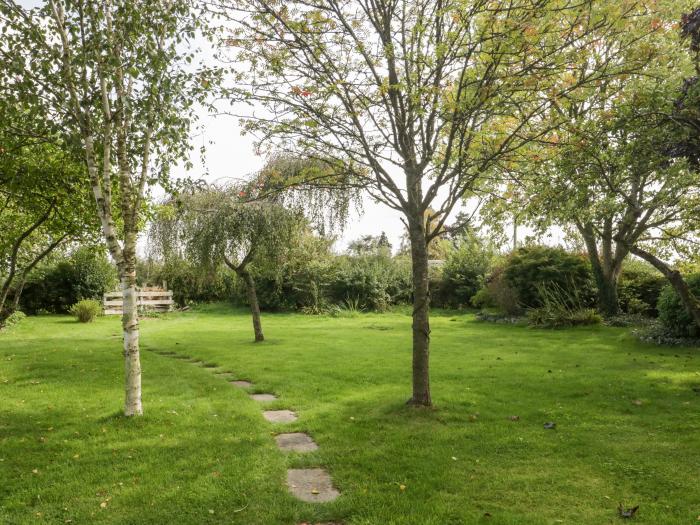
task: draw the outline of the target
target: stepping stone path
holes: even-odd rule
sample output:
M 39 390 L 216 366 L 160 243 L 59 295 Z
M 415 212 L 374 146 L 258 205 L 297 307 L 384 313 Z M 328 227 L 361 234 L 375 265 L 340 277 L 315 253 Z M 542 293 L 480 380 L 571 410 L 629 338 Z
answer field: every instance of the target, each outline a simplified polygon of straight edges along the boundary
M 333 485 L 330 475 L 323 468 L 311 468 L 307 469 L 287 469 L 287 487 L 292 494 L 302 501 L 313 503 L 320 503 L 332 501 L 339 497 L 340 493 Z M 318 446 L 309 435 L 299 432 L 277 434 L 275 440 L 279 449 L 284 452 L 306 453 L 318 450 Z M 289 423 L 297 420 L 297 414 L 290 410 L 269 410 L 263 412 L 263 418 L 272 423 Z M 154 351 L 162 356 L 186 360 L 193 365 L 211 369 L 218 368 L 216 364 L 168 351 Z M 278 399 L 276 395 L 267 393 L 249 395 L 251 399 L 260 402 L 274 401 Z M 239 388 L 248 389 L 254 386 L 249 380 L 232 380 L 230 384 Z M 232 374 L 232 371 L 214 371 L 215 375 L 223 376 Z M 341 525 L 333 521 L 316 525 Z
M 270 394 L 262 393 L 264 394 L 251 394 L 250 397 L 252 399 L 259 402 L 265 402 L 274 401 L 278 399 L 276 395 Z
M 263 415 L 266 420 L 273 423 L 285 423 L 292 422 L 297 420 L 297 415 L 293 411 L 287 410 L 275 410 L 273 411 L 264 411 Z
M 285 433 L 275 436 L 276 443 L 281 450 L 287 452 L 309 452 L 317 450 L 318 446 L 311 437 L 304 433 Z
M 287 484 L 290 492 L 302 501 L 313 503 L 326 502 L 336 499 L 340 494 L 333 486 L 331 479 L 326 471 L 319 468 L 313 469 L 289 469 L 287 472 Z

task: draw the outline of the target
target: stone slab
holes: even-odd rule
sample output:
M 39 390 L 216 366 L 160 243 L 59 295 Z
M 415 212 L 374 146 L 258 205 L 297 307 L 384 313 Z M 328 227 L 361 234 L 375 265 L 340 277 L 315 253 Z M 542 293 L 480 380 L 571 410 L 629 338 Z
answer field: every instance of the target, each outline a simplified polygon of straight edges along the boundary
M 240 388 L 249 388 L 253 386 L 251 382 L 243 380 L 234 380 L 236 381 L 231 381 L 230 384 Z
M 290 492 L 299 499 L 306 502 L 315 503 L 327 502 L 335 500 L 340 494 L 333 486 L 332 481 L 329 475 L 324 469 L 315 468 L 313 469 L 289 469 L 287 472 L 287 485 Z
M 296 421 L 297 415 L 293 411 L 287 410 L 274 410 L 272 411 L 264 411 L 263 414 L 264 417 L 267 421 L 275 423 L 286 423 Z
M 250 395 L 251 399 L 252 399 L 259 402 L 265 402 L 274 401 L 278 399 L 276 395 L 271 394 L 263 393 L 261 394 L 252 394 Z
M 289 452 L 311 452 L 317 450 L 318 446 L 311 437 L 304 433 L 286 433 L 275 436 L 275 439 L 279 448 L 284 451 Z

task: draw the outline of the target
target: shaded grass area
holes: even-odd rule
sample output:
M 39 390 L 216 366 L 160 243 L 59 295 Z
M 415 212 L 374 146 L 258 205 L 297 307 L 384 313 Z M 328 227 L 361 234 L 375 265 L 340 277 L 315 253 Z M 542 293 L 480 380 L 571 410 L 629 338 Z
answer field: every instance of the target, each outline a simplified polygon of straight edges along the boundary
M 332 319 L 280 313 L 263 317 L 267 342 L 253 344 L 249 315 L 220 305 L 142 322 L 144 417 L 130 420 L 121 417 L 123 369 L 118 318 L 104 318 L 85 326 L 59 316 L 32 318 L 0 337 L 0 523 L 223 523 L 272 525 L 332 520 L 355 525 L 413 524 L 420 525 L 473 524 L 616 523 L 618 502 L 641 506 L 636 523 L 692 524 L 700 514 L 700 394 L 700 354 L 697 348 L 665 349 L 636 343 L 624 329 L 601 327 L 549 331 L 475 322 L 472 316 L 440 311 L 433 316 L 432 352 L 433 410 L 405 407 L 410 391 L 410 316 L 401 312 Z M 285 468 L 326 467 L 343 495 L 333 503 L 315 505 L 298 502 L 284 489 Z M 226 377 L 253 381 L 251 392 L 273 392 L 281 398 L 263 406 L 296 410 L 298 422 L 273 426 L 262 419 L 261 406 L 227 383 Z M 275 448 L 274 432 L 307 431 L 321 448 L 310 454 L 283 455 Z M 542 428 L 548 420 L 557 423 L 555 431 Z

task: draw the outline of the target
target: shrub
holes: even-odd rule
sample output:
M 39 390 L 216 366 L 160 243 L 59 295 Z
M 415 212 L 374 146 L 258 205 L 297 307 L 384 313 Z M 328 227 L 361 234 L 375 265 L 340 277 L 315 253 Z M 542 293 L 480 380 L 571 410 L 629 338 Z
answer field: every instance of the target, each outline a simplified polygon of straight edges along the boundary
M 555 248 L 540 246 L 518 248 L 508 257 L 504 269 L 504 274 L 506 282 L 516 293 L 521 306 L 528 308 L 535 308 L 543 306 L 545 298 L 541 292 L 547 288 L 551 288 L 568 306 L 579 305 L 586 307 L 592 306 L 595 302 L 595 290 L 589 263 L 584 256 L 570 253 L 560 248 Z
M 661 292 L 658 303 L 659 319 L 663 327 L 667 330 L 670 335 L 677 337 L 686 337 L 693 338 L 700 337 L 700 327 L 698 327 L 693 318 L 684 305 L 680 297 L 671 285 L 666 285 Z M 685 278 L 690 289 L 697 299 L 700 295 L 700 273 L 690 275 Z
M 360 308 L 370 310 L 382 312 L 387 310 L 389 306 L 410 298 L 411 288 L 411 280 L 410 267 L 400 258 L 393 258 L 382 255 L 369 255 L 371 256 L 343 257 L 338 259 L 327 288 L 327 297 L 329 302 L 333 304 L 345 304 L 349 301 L 356 302 Z
M 618 286 L 618 292 L 620 308 L 624 313 L 652 316 L 658 316 L 657 305 L 661 291 L 667 282 L 659 272 L 646 262 L 632 259 L 624 263 Z
M 542 282 L 536 286 L 542 306 L 528 310 L 527 316 L 529 325 L 550 328 L 567 327 L 581 325 L 599 324 L 602 320 L 601 316 L 593 308 L 586 308 L 572 301 L 569 291 L 555 284 L 546 285 Z
M 504 273 L 504 268 L 499 266 L 495 268 L 485 280 L 483 287 L 472 297 L 471 301 L 472 305 L 478 308 L 495 308 L 507 316 L 515 316 L 520 315 L 522 311 L 516 290 L 507 283 Z
M 36 269 L 24 288 L 21 300 L 22 309 L 31 313 L 45 311 L 57 313 L 69 311 L 70 306 L 83 299 L 100 299 L 105 292 L 113 290 L 118 284 L 116 268 L 108 259 L 103 249 L 95 247 L 82 247 L 75 251 L 71 256 L 56 263 Z
M 205 270 L 184 259 L 170 259 L 164 264 L 147 261 L 141 264 L 137 272 L 140 286 L 165 282 L 168 288 L 173 291 L 173 299 L 178 306 L 185 306 L 193 302 L 207 302 L 229 300 L 237 296 L 236 278 L 231 271 L 223 266 L 214 270 Z
M 80 301 L 72 306 L 70 309 L 70 313 L 75 316 L 78 321 L 83 323 L 92 322 L 96 317 L 102 313 L 102 307 L 100 302 L 92 299 L 86 299 Z
M 0 323 L 0 327 L 9 328 L 18 324 L 24 319 L 26 318 L 26 314 L 20 310 L 16 310 L 8 316 Z
M 470 299 L 479 291 L 490 268 L 495 251 L 493 247 L 486 244 L 475 235 L 469 235 L 461 239 L 456 249 L 449 254 L 442 269 L 442 274 L 434 301 L 437 306 L 453 308 L 470 304 Z

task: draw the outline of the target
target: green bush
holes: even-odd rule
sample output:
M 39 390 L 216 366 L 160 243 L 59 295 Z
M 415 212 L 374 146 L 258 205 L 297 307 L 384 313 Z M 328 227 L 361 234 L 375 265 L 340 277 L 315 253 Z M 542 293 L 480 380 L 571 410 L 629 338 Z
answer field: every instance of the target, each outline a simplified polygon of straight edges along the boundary
M 700 337 L 700 327 L 698 327 L 693 318 L 684 305 L 680 297 L 671 285 L 666 285 L 661 292 L 658 303 L 659 319 L 662 325 L 672 336 L 693 338 Z M 685 277 L 687 283 L 690 289 L 696 298 L 700 298 L 700 273 L 696 273 Z
M 495 249 L 474 235 L 469 235 L 460 240 L 456 249 L 449 254 L 442 269 L 442 274 L 437 289 L 433 294 L 433 303 L 437 306 L 451 308 L 461 307 L 470 304 L 470 299 L 479 291 L 490 268 Z
M 624 263 L 618 285 L 618 293 L 620 308 L 624 313 L 656 317 L 658 315 L 657 304 L 661 292 L 667 281 L 659 272 L 646 262 L 632 259 Z
M 115 267 L 109 260 L 102 247 L 82 247 L 77 250 L 69 257 L 50 265 L 46 265 L 35 270 L 29 281 L 25 285 L 20 303 L 24 311 L 31 313 L 42 311 L 60 313 L 69 311 L 70 306 L 83 299 L 100 299 L 104 293 L 115 289 L 118 284 L 117 272 Z
M 182 306 L 195 302 L 229 301 L 238 297 L 237 290 L 236 276 L 227 268 L 222 266 L 214 270 L 204 270 L 186 259 L 170 259 L 165 264 L 147 260 L 140 264 L 137 273 L 140 286 L 166 283 L 167 288 L 173 291 L 173 299 L 177 305 Z
M 405 301 L 410 298 L 411 282 L 410 263 L 406 264 L 404 259 L 391 257 L 383 255 L 371 255 L 367 256 L 350 256 L 338 258 L 330 281 L 327 288 L 328 301 L 333 304 L 341 305 L 351 301 L 356 303 L 363 309 L 375 311 L 386 311 L 390 305 Z
M 92 322 L 96 317 L 102 313 L 102 307 L 100 302 L 92 299 L 86 299 L 80 301 L 72 306 L 71 305 L 70 312 L 80 322 L 85 323 Z
M 16 310 L 8 316 L 0 323 L 0 327 L 9 328 L 18 324 L 24 319 L 26 318 L 26 314 L 20 310 Z
M 585 256 L 570 253 L 560 248 L 535 246 L 520 248 L 510 254 L 505 263 L 504 274 L 506 282 L 516 293 L 521 306 L 527 308 L 537 308 L 543 305 L 544 298 L 540 292 L 547 288 L 552 288 L 558 294 L 563 294 L 561 299 L 571 306 L 580 304 L 583 308 L 595 305 L 595 289 L 589 263 Z
M 582 325 L 598 324 L 603 320 L 594 308 L 586 308 L 572 301 L 569 291 L 555 284 L 548 284 L 540 283 L 537 287 L 538 295 L 542 303 L 539 307 L 528 310 L 527 315 L 528 321 L 531 326 L 550 328 L 568 327 Z
M 486 278 L 483 286 L 471 299 L 472 305 L 478 308 L 494 308 L 508 316 L 515 316 L 520 315 L 522 311 L 516 290 L 508 284 L 505 278 L 503 267 L 499 266 L 492 270 L 491 274 Z

